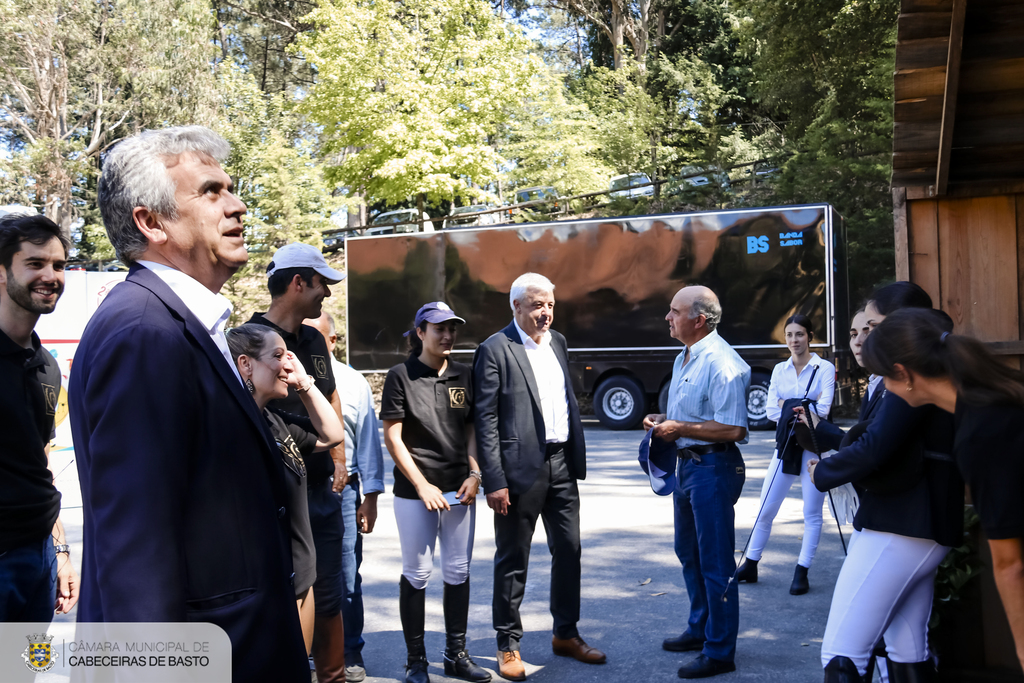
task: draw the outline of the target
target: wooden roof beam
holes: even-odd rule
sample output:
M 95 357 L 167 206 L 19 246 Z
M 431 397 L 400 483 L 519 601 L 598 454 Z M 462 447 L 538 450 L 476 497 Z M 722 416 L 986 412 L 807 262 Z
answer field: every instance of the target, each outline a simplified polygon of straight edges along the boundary
M 956 112 L 966 9 L 966 0 L 953 0 L 945 83 L 938 154 L 938 161 L 934 189 L 934 194 L 941 196 L 947 194 L 951 148 Z

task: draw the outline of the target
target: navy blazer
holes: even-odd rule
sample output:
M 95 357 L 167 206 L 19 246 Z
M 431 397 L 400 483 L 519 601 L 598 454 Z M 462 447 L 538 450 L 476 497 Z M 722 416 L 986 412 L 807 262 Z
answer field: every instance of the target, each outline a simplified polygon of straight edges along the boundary
M 511 494 L 521 494 L 527 491 L 535 481 L 546 457 L 546 432 L 536 380 L 520 335 L 514 323 L 485 340 L 477 350 L 474 359 L 474 414 L 478 456 L 482 470 L 483 486 L 487 493 L 507 488 Z M 580 480 L 586 478 L 586 448 L 580 415 L 569 372 L 567 348 L 565 337 L 552 329 L 552 347 L 562 367 L 565 383 L 569 417 L 569 435 L 565 455 L 570 477 Z
M 858 482 L 896 460 L 914 456 L 918 447 L 942 453 L 951 453 L 953 443 L 953 416 L 934 406 L 911 407 L 896 394 L 886 393 L 880 400 L 870 424 L 858 440 L 818 463 L 814 473 L 814 483 L 820 492 L 852 482 L 860 494 L 860 506 L 853 522 L 856 529 L 869 529 L 912 537 L 930 539 L 948 547 L 962 544 L 964 493 L 963 482 L 953 462 L 924 458 L 922 474 L 916 481 L 908 482 L 907 490 L 896 493 L 880 493 L 857 486 Z
M 264 419 L 199 320 L 155 273 L 135 265 L 125 281 L 112 290 L 89 322 L 77 351 L 69 386 L 70 414 L 84 507 L 84 547 L 78 620 L 85 622 L 211 622 L 223 628 L 231 639 L 234 680 L 309 681 L 309 671 L 293 593 L 289 527 L 282 464 Z

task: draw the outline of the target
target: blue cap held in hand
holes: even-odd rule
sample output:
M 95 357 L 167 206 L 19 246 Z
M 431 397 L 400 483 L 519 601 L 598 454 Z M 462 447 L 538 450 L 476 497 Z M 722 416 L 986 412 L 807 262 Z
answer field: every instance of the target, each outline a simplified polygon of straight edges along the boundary
M 653 428 L 645 434 L 639 446 L 639 452 L 638 461 L 641 467 L 649 477 L 651 487 L 655 494 L 663 496 L 671 494 L 676 487 L 676 475 L 677 449 L 674 441 L 669 442 L 653 437 Z

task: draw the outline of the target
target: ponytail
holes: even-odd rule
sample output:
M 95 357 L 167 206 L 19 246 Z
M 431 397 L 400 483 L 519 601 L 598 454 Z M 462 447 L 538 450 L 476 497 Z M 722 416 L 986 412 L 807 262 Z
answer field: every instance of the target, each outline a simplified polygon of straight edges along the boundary
M 410 357 L 418 357 L 422 354 L 423 348 L 423 343 L 417 333 L 417 329 L 426 331 L 428 322 L 423 321 L 418 328 L 414 327 L 407 331 L 404 335 L 407 339 Z
M 908 308 L 895 311 L 876 327 L 865 342 L 862 352 L 865 368 L 871 373 L 891 378 L 895 375 L 894 365 L 900 364 L 910 371 L 928 378 L 947 378 L 953 383 L 959 397 L 974 405 L 989 405 L 1008 402 L 1024 407 L 1024 374 L 1003 364 L 979 341 L 970 337 L 952 334 L 952 320 L 942 311 L 920 308 Z

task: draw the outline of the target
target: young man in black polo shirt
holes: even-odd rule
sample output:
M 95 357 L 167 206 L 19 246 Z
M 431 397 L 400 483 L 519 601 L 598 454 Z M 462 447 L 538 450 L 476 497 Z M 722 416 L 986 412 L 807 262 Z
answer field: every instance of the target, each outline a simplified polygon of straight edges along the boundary
M 344 652 L 344 631 L 341 613 L 343 582 L 341 562 L 341 502 L 332 492 L 342 493 L 347 482 L 347 469 L 344 443 L 326 453 L 316 453 L 306 461 L 310 524 L 317 556 L 317 576 L 313 588 L 315 612 L 312 652 L 318 679 L 321 683 L 343 683 L 346 679 Z M 292 243 L 277 250 L 267 270 L 271 304 L 267 313 L 255 313 L 248 322 L 273 327 L 283 338 L 288 349 L 294 353 L 318 388 L 330 401 L 342 420 L 342 411 L 326 341 L 317 329 L 301 324 L 304 319 L 321 317 L 323 299 L 330 296 L 329 286 L 337 283 L 346 276 L 328 265 L 319 249 L 303 243 Z M 289 397 L 271 402 L 267 407 L 301 415 L 307 414 L 295 390 L 289 390 Z
M 33 330 L 41 314 L 53 312 L 64 287 L 64 270 L 69 244 L 58 226 L 43 216 L 19 216 L 0 218 L 0 622 L 49 622 L 54 612 L 67 613 L 78 600 L 79 579 L 72 565 L 59 516 L 61 495 L 54 486 L 48 458 L 61 379 L 59 367 Z

